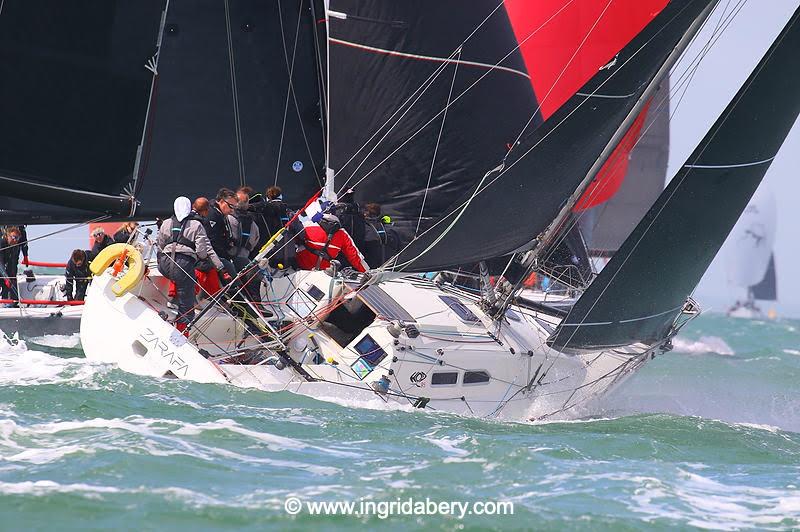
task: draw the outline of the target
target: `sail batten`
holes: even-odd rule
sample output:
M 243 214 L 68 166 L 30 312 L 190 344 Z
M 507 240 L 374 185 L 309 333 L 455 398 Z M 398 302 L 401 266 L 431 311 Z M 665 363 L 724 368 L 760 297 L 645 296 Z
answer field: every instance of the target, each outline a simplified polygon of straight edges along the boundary
M 560 349 L 591 349 L 624 345 L 638 342 L 657 343 L 668 337 L 684 302 L 694 289 L 750 200 L 800 113 L 800 29 L 798 9 L 746 82 L 699 145 L 608 264 L 574 305 L 569 315 L 548 340 L 551 345 Z M 603 328 L 584 325 L 597 322 L 611 322 Z

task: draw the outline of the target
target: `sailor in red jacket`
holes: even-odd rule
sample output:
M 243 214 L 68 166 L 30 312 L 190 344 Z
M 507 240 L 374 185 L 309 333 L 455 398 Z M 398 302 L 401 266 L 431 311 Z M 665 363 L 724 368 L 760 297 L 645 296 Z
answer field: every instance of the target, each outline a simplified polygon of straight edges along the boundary
M 353 268 L 364 273 L 369 267 L 349 234 L 342 228 L 338 218 L 332 214 L 324 214 L 318 222 L 304 227 L 304 243 L 297 253 L 297 262 L 299 267 L 304 270 L 325 269 L 330 265 L 330 260 L 334 259 L 342 252 Z

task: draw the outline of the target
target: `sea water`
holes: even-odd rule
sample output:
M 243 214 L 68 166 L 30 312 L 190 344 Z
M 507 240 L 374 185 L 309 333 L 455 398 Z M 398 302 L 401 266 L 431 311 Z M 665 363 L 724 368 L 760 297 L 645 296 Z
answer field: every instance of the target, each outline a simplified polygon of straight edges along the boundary
M 387 410 L 329 403 L 287 393 L 273 393 L 136 376 L 83 359 L 78 336 L 49 336 L 25 339 L 14 347 L 0 342 L 0 526 L 8 530 L 112 529 L 116 530 L 341 529 L 364 525 L 389 530 L 428 529 L 461 530 L 493 528 L 557 530 L 682 529 L 793 529 L 800 525 L 800 323 L 789 321 L 759 322 L 701 315 L 675 342 L 675 350 L 653 361 L 602 404 L 592 417 L 563 422 L 496 422 L 412 409 Z M 312 515 L 306 504 L 324 501 L 352 502 L 362 515 Z M 462 516 L 460 506 L 439 512 L 441 502 L 469 505 Z M 289 498 L 302 506 L 297 515 L 287 512 Z M 492 515 L 477 515 L 479 510 L 498 510 Z

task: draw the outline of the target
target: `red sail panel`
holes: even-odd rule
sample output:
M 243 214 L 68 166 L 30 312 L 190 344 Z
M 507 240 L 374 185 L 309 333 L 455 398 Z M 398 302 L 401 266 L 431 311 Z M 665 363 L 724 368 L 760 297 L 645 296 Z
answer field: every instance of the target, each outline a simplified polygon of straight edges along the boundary
M 505 5 L 517 39 L 521 44 L 521 51 L 545 120 L 561 106 L 603 66 L 609 63 L 619 51 L 633 39 L 668 4 L 668 0 L 610 0 L 610 2 L 594 0 L 575 0 L 564 8 L 565 0 L 506 0 Z
M 576 0 L 565 6 L 564 0 L 506 0 L 505 5 L 521 50 L 537 99 L 540 103 L 542 117 L 546 120 L 602 67 L 612 61 L 615 55 L 664 9 L 669 0 Z M 638 139 L 646 114 L 646 108 L 629 131 L 577 205 L 576 210 L 582 210 L 602 203 L 612 197 L 624 180 L 630 151 Z
M 630 153 L 636 144 L 642 132 L 651 101 L 646 104 L 614 151 L 574 207 L 572 211 L 581 211 L 606 202 L 614 196 L 622 184 L 627 173 L 630 157 Z

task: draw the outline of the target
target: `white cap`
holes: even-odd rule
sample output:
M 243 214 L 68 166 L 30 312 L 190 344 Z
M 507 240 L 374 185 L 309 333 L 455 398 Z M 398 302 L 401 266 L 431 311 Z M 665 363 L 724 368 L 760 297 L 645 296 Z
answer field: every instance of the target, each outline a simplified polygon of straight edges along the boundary
M 176 217 L 179 222 L 181 222 L 190 214 L 191 210 L 191 201 L 186 197 L 182 196 L 175 199 L 174 204 L 174 212 Z

